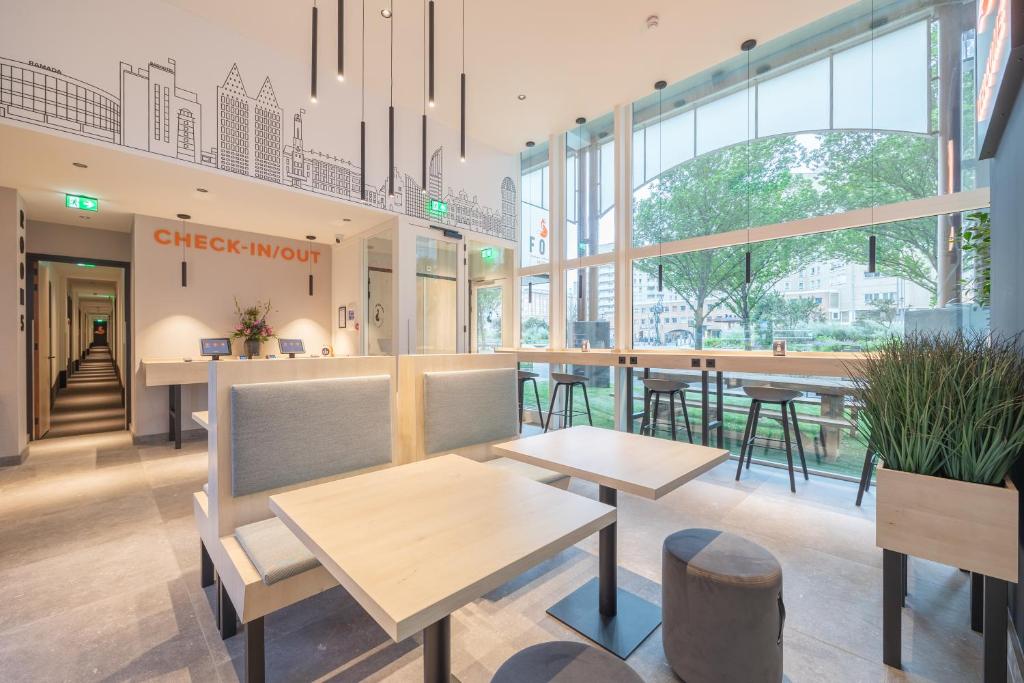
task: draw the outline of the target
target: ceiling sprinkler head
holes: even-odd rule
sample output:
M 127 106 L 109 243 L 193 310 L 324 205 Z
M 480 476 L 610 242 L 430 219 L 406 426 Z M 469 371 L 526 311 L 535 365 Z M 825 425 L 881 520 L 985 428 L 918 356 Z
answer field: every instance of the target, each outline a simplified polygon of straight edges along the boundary
M 656 29 L 659 25 L 660 20 L 657 15 L 649 15 L 646 20 L 646 26 L 648 30 L 652 30 Z

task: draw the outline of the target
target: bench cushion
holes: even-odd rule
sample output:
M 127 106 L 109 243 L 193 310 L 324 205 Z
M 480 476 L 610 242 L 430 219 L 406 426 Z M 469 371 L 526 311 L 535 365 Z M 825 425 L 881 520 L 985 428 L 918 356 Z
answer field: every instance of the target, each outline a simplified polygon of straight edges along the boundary
M 231 389 L 232 496 L 240 496 L 331 476 L 391 462 L 391 393 L 389 376 L 341 378 L 235 385 Z
M 608 652 L 579 642 L 557 641 L 533 645 L 512 656 L 496 671 L 490 683 L 642 683 L 643 679 L 627 664 Z
M 518 386 L 517 371 L 513 368 L 424 373 L 424 447 L 427 454 L 444 452 L 476 444 L 513 438 L 518 435 Z
M 293 534 L 279 518 L 274 517 L 242 526 L 236 529 L 235 536 L 260 575 L 264 584 L 269 585 L 317 567 L 319 562 L 300 540 Z
M 531 464 L 516 460 L 512 458 L 503 457 L 490 460 L 485 463 L 541 483 L 552 484 L 567 479 L 567 475 Z

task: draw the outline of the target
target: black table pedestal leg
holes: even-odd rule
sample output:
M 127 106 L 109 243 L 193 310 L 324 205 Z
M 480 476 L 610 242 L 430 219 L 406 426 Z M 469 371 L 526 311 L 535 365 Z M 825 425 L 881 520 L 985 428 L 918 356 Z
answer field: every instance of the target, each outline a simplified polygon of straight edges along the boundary
M 971 629 L 976 632 L 983 633 L 984 597 L 984 575 L 972 572 L 971 575 Z
M 627 433 L 634 433 L 634 420 L 633 416 L 634 410 L 634 404 L 633 369 L 630 365 L 625 368 L 626 382 L 626 429 Z
M 449 683 L 451 679 L 450 615 L 429 626 L 423 632 L 424 668 L 424 683 Z
M 707 370 L 701 372 L 701 419 L 702 425 L 701 436 L 702 438 L 701 443 L 704 447 L 709 445 L 710 433 L 709 406 L 710 408 L 709 391 L 709 374 Z
M 613 523 L 602 529 L 599 533 L 599 612 L 606 617 L 614 617 L 617 612 L 617 549 L 616 544 L 617 524 Z M 599 486 L 599 498 L 600 502 L 616 507 L 617 503 L 617 493 L 615 489 L 604 486 Z
M 984 683 L 1004 683 L 1007 679 L 1007 605 L 1008 589 L 1006 581 L 985 575 L 984 580 L 984 611 L 983 642 L 984 656 L 983 679 Z
M 883 662 L 887 665 L 898 669 L 901 668 L 901 608 L 903 597 L 902 577 L 903 555 L 897 552 L 883 549 Z

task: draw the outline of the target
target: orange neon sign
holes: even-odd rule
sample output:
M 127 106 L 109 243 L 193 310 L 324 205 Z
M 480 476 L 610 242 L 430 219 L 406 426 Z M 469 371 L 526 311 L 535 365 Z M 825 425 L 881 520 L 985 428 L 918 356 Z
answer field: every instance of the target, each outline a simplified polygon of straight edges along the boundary
M 256 240 L 247 240 L 226 238 L 219 236 L 211 237 L 201 232 L 183 232 L 163 228 L 154 230 L 153 235 L 154 241 L 163 246 L 182 247 L 199 250 L 207 250 L 219 253 L 246 255 L 259 258 L 306 263 L 311 259 L 313 264 L 317 264 L 320 255 L 320 251 L 278 245 Z

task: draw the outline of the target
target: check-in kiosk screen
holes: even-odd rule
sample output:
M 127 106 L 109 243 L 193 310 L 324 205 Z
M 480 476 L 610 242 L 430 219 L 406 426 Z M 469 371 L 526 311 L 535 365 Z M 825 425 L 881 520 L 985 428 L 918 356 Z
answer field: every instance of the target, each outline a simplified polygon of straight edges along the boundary
M 231 354 L 231 344 L 229 338 L 205 338 L 200 340 L 201 350 L 201 355 L 206 356 L 227 356 Z
M 279 349 L 282 354 L 304 354 L 305 352 L 304 343 L 302 339 L 286 339 L 282 338 L 278 340 Z

